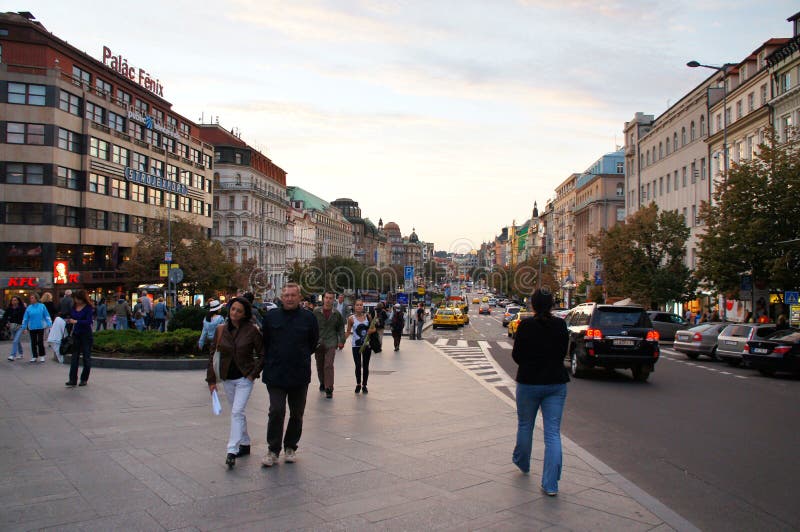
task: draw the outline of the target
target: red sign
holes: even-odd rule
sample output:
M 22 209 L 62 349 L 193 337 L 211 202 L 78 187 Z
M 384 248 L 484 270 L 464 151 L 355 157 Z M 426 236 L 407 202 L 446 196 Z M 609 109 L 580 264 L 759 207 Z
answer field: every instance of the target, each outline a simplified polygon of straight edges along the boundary
M 10 277 L 7 283 L 7 287 L 38 287 L 38 278 L 34 277 Z
M 56 285 L 62 284 L 66 284 L 70 281 L 68 267 L 68 262 L 63 260 L 59 261 L 54 261 L 53 278 L 53 283 Z

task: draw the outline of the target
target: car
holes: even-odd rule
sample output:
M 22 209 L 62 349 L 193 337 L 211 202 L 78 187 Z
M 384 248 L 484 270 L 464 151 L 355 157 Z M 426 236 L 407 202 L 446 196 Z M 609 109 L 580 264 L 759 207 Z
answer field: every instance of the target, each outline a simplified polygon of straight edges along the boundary
M 483 296 L 481 300 L 482 303 L 488 303 L 490 298 L 487 296 Z
M 507 327 L 510 322 L 515 318 L 517 313 L 520 311 L 520 307 L 516 306 L 507 306 L 503 315 L 502 324 L 503 327 Z
M 689 358 L 694 360 L 703 355 L 716 359 L 717 341 L 719 335 L 728 324 L 723 322 L 705 322 L 689 329 L 676 332 L 675 339 L 673 343 L 673 349 L 684 354 Z
M 772 376 L 777 372 L 789 372 L 795 374 L 800 374 L 800 329 L 795 328 L 779 329 L 766 338 L 750 340 L 746 344 L 743 355 L 743 359 L 747 365 L 757 370 L 764 376 Z
M 565 319 L 568 313 L 569 313 L 569 309 L 564 309 L 558 308 L 560 309 L 552 309 L 551 314 L 555 316 L 560 318 Z
M 635 381 L 646 382 L 660 357 L 659 336 L 643 307 L 635 305 L 612 305 L 592 303 L 584 303 L 571 309 L 565 320 L 569 331 L 569 340 L 566 357 L 569 363 L 570 374 L 574 377 L 582 377 L 587 369 L 598 367 L 609 369 L 631 369 Z
M 440 327 L 452 327 L 456 328 L 463 325 L 459 310 L 449 307 L 447 308 L 439 308 L 434 316 L 432 324 L 433 329 L 436 329 Z
M 497 299 L 495 298 L 489 298 L 488 303 L 491 307 L 496 307 L 497 305 Z
M 514 319 L 509 322 L 507 329 L 507 335 L 511 338 L 515 338 L 517 329 L 521 321 L 526 318 L 535 316 L 533 312 L 528 312 L 524 309 L 521 309 L 516 315 Z
M 497 302 L 497 306 L 504 308 L 509 304 L 509 300 L 505 299 L 499 299 Z
M 748 341 L 766 338 L 776 331 L 776 324 L 740 323 L 735 323 L 727 326 L 720 334 L 717 341 L 717 357 L 732 366 L 737 366 L 742 363 L 744 350 Z
M 467 313 L 460 310 L 460 309 L 456 308 L 456 315 L 459 321 L 461 326 L 465 325 L 469 323 L 469 317 Z
M 681 317 L 672 313 L 660 311 L 648 311 L 648 315 L 654 327 L 659 333 L 662 341 L 673 341 L 675 337 L 675 333 L 679 330 L 684 330 L 690 327 L 689 323 Z
M 491 309 L 487 303 L 481 303 L 479 309 L 479 314 L 484 314 L 491 315 Z
M 476 297 L 475 296 L 472 300 L 472 303 L 475 304 L 480 304 L 480 298 Z

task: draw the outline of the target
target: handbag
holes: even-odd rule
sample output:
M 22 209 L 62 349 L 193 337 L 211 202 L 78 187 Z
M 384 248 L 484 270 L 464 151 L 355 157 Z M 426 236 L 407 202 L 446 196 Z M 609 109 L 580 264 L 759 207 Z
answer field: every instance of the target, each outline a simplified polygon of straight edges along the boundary
M 75 345 L 75 339 L 73 335 L 74 327 L 73 327 L 69 335 L 63 337 L 61 342 L 59 346 L 59 353 L 62 357 L 72 353 Z
M 225 380 L 222 376 L 220 372 L 221 353 L 217 348 L 213 355 L 213 370 L 215 374 L 217 381 L 223 381 Z

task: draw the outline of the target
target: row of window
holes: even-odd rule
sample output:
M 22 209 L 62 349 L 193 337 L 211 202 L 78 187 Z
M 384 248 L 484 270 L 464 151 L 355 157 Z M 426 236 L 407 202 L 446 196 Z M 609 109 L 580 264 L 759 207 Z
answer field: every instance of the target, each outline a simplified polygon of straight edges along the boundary
M 242 220 L 239 225 L 240 231 L 237 233 L 237 225 L 235 220 L 227 220 L 227 234 L 220 234 L 220 220 L 214 220 L 212 227 L 212 236 L 219 237 L 226 237 L 241 236 L 243 237 L 256 236 L 268 242 L 272 242 L 276 241 L 280 242 L 285 241 L 286 227 L 267 224 L 262 228 L 262 234 L 258 235 L 259 226 L 256 223 L 251 226 L 247 220 Z M 252 228 L 252 234 L 250 230 Z
M 656 198 L 688 186 L 689 182 L 695 184 L 698 178 L 702 181 L 706 179 L 706 159 L 702 158 L 698 167 L 697 163 L 692 162 L 690 167 L 682 167 L 679 180 L 679 171 L 675 170 L 671 175 L 670 173 L 640 187 L 641 200 L 646 201 Z

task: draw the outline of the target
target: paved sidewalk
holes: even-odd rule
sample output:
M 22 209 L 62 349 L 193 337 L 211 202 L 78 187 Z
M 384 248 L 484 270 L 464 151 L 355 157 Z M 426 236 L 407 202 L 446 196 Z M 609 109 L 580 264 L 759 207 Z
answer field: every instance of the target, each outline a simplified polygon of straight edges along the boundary
M 653 530 L 692 529 L 690 524 L 630 484 L 569 441 L 565 441 L 565 464 L 558 498 L 549 498 L 539 491 L 542 450 L 540 429 L 536 431 L 532 473 L 525 477 L 511 462 L 516 426 L 515 408 L 436 352 L 428 342 L 403 340 L 400 352 L 385 351 L 372 357 L 368 396 L 354 394 L 353 360 L 348 350 L 337 353 L 335 398 L 327 400 L 312 381 L 297 463 L 262 469 L 267 399 L 264 384 L 256 385 L 247 410 L 254 454 L 240 459 L 232 472 L 224 464 L 229 419 L 226 415 L 215 417 L 211 413 L 208 391 L 200 371 L 165 372 L 95 369 L 86 388 L 64 388 L 68 367 L 49 361 L 44 365 L 4 361 L 11 344 L 0 342 L 0 424 L 0 530 L 48 529 L 71 530 L 287 530 Z

